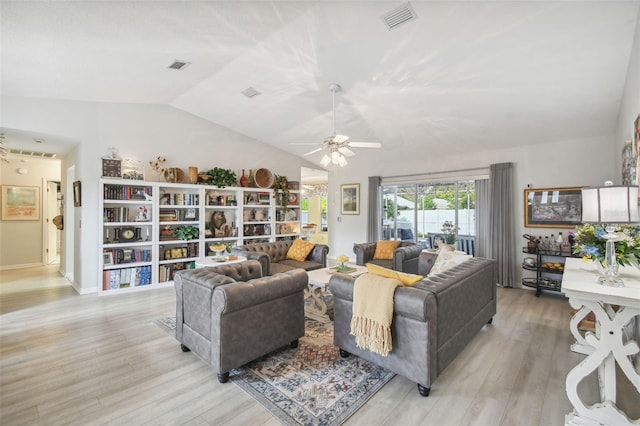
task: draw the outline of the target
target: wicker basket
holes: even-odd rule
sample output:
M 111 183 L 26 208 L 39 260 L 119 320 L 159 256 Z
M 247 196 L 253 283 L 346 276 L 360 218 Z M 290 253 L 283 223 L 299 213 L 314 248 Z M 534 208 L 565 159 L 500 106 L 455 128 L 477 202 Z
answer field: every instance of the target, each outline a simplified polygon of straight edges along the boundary
M 254 180 L 257 187 L 262 188 L 271 188 L 274 182 L 274 177 L 273 173 L 269 170 L 265 168 L 261 168 L 256 170 L 254 177 Z

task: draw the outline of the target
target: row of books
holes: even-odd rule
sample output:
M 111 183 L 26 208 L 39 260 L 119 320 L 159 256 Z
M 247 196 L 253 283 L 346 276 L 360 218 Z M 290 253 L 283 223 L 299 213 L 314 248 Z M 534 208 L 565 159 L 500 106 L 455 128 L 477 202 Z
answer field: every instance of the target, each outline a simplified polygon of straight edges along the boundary
M 195 269 L 195 262 L 194 261 L 190 262 L 182 262 L 174 263 L 170 264 L 160 265 L 159 270 L 159 276 L 158 278 L 159 282 L 164 282 L 173 280 L 175 273 L 182 270 L 191 269 Z
M 159 251 L 161 259 L 159 260 L 167 260 L 174 259 L 187 258 L 198 257 L 199 253 L 199 243 L 189 243 L 184 245 L 176 246 L 160 246 Z
M 105 264 L 117 264 L 141 262 L 152 262 L 152 250 L 148 248 L 141 248 L 139 249 L 107 249 L 103 250 L 105 260 Z
M 125 207 L 105 207 L 103 210 L 103 216 L 104 222 L 129 222 L 129 208 Z
M 103 198 L 106 200 L 147 200 L 145 195 L 152 196 L 152 188 L 144 186 L 134 186 L 116 185 L 106 184 L 104 187 L 104 191 Z
M 193 193 L 167 193 L 162 196 L 160 204 L 173 205 L 192 205 L 196 206 L 199 205 L 199 194 Z
M 151 284 L 152 280 L 152 273 L 151 266 L 142 266 L 138 267 L 117 269 L 103 271 L 103 290 L 117 289 Z

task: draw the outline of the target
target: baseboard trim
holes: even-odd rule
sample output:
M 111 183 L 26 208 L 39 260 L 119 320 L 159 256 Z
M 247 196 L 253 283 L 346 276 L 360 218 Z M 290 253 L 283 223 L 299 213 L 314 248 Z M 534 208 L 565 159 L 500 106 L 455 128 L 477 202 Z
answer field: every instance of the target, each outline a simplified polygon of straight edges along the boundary
M 0 266 L 0 270 L 6 270 L 21 269 L 46 266 L 42 263 L 33 263 L 31 264 L 10 265 L 6 265 Z

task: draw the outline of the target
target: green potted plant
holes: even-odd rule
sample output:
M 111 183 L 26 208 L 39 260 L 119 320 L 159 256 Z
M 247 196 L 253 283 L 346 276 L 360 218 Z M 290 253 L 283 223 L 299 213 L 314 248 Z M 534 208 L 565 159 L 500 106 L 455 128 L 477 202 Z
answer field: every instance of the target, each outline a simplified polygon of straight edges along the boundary
M 223 188 L 227 186 L 237 186 L 237 178 L 236 173 L 229 169 L 225 169 L 217 167 L 215 167 L 207 172 L 212 178 L 210 183 L 220 188 Z
M 180 226 L 175 229 L 174 234 L 178 239 L 187 241 L 193 239 L 199 238 L 199 228 L 192 226 Z
M 272 188 L 274 191 L 274 196 L 276 199 L 276 203 L 282 207 L 285 212 L 288 207 L 289 198 L 290 194 L 288 186 L 288 180 L 286 176 L 278 175 L 274 175 L 274 182 Z

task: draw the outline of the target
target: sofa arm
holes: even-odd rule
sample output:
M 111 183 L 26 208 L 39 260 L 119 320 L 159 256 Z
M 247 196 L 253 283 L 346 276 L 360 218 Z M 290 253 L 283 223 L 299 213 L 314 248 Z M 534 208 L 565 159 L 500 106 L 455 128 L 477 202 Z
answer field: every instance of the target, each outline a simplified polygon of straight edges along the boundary
M 270 270 L 271 258 L 266 252 L 246 251 L 240 249 L 232 248 L 232 253 L 239 256 L 243 256 L 247 258 L 247 260 L 256 260 L 260 262 L 263 276 L 270 275 L 271 271 Z
M 395 289 L 394 298 L 394 315 L 398 315 L 420 321 L 425 322 L 430 318 L 434 320 L 437 314 L 436 310 L 437 308 L 435 296 L 432 292 L 427 291 L 413 287 L 399 287 Z M 355 278 L 345 274 L 334 274 L 331 278 L 329 284 L 330 291 L 333 295 L 335 299 L 340 299 L 352 303 L 353 301 L 353 290 Z
M 251 280 L 247 282 L 238 282 L 220 286 L 215 289 L 213 293 L 213 301 L 214 311 L 224 314 L 237 311 L 253 306 L 273 300 L 282 298 L 289 295 L 304 291 L 307 287 L 308 283 L 308 274 L 302 269 L 296 269 L 286 272 Z
M 364 265 L 368 262 L 372 260 L 375 253 L 376 247 L 376 242 L 369 243 L 354 243 L 353 250 L 356 255 L 356 265 Z
M 316 244 L 307 259 L 321 264 L 325 267 L 327 266 L 327 256 L 330 248 L 326 245 L 320 244 Z
M 418 244 L 414 244 L 412 245 L 400 246 L 394 251 L 393 258 L 393 269 L 398 271 L 417 274 L 418 270 L 419 257 L 424 247 Z
M 232 278 L 210 271 L 206 268 L 183 270 L 174 275 L 174 284 L 176 296 L 176 338 L 182 343 L 183 329 L 181 325 L 186 322 L 195 323 L 199 323 L 204 331 L 207 327 L 199 322 L 196 318 L 194 311 L 204 310 L 206 313 L 208 310 L 209 301 L 215 288 L 231 283 L 235 282 Z

